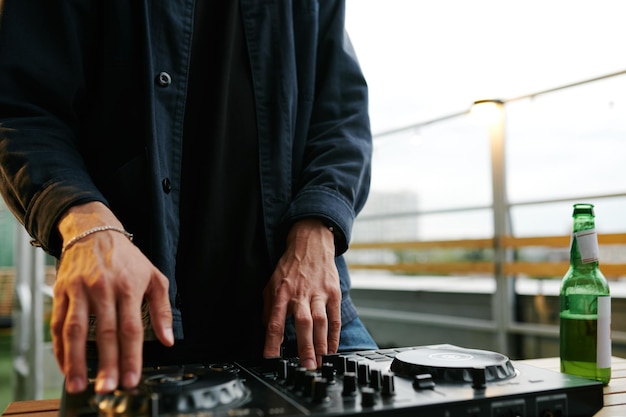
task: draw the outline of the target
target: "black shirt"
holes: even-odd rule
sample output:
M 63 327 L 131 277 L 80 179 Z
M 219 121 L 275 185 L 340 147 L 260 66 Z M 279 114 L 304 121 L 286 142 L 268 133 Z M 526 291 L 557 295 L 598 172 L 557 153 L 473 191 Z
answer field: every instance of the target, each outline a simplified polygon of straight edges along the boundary
M 184 127 L 183 178 L 181 190 L 181 232 L 178 250 L 176 275 L 186 344 L 202 344 L 207 356 L 216 357 L 224 355 L 241 358 L 253 352 L 260 357 L 264 338 L 262 322 L 262 290 L 270 274 L 268 253 L 266 249 L 260 195 L 259 160 L 253 87 L 248 54 L 237 0 L 223 1 L 197 0 L 194 21 L 191 67 Z

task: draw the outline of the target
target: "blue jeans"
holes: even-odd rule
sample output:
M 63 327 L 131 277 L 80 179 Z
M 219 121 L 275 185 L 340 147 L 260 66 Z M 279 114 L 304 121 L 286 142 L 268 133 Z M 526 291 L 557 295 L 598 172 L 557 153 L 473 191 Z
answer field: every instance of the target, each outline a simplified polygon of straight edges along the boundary
M 341 352 L 367 350 L 374 350 L 379 348 L 359 318 L 357 317 L 342 326 L 338 351 Z M 293 323 L 293 318 L 291 315 L 287 320 L 285 332 L 285 339 L 283 345 L 285 349 L 285 356 L 297 356 L 297 347 L 295 331 Z
M 340 352 L 344 351 L 367 350 L 379 349 L 377 345 L 359 318 L 358 317 L 343 326 L 342 327 L 340 338 L 340 342 L 338 350 Z

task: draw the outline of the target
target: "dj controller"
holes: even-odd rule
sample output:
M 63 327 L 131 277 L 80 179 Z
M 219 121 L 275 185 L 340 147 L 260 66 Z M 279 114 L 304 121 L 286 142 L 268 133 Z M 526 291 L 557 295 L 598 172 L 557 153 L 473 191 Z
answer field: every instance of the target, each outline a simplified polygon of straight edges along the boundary
M 324 356 L 322 366 L 316 370 L 308 370 L 300 366 L 297 358 L 270 358 L 255 362 L 199 363 L 145 368 L 140 385 L 132 390 L 119 390 L 106 394 L 95 394 L 92 380 L 87 390 L 79 394 L 63 394 L 60 412 L 61 417 L 86 417 L 90 416 L 123 417 L 139 416 L 144 417 L 238 417 L 346 416 L 509 417 L 592 417 L 603 405 L 603 388 L 601 383 L 513 362 L 507 356 L 493 352 L 459 347 L 452 345 L 424 346 L 344 353 Z

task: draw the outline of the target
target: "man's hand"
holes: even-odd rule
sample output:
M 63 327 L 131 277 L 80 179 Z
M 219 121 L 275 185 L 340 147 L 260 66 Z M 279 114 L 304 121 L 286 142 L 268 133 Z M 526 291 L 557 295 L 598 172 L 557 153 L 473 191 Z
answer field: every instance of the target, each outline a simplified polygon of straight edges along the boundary
M 127 237 L 116 231 L 107 230 L 91 234 L 73 244 L 62 256 L 55 283 L 51 326 L 54 352 L 60 368 L 66 379 L 66 390 L 71 393 L 83 391 L 87 383 L 86 359 L 85 354 L 89 323 L 89 314 L 96 314 L 96 339 L 99 363 L 95 388 L 98 393 L 109 392 L 117 388 L 119 383 L 126 388 L 134 387 L 139 382 L 142 363 L 143 326 L 141 320 L 141 307 L 144 297 L 149 306 L 151 321 L 157 338 L 166 346 L 173 345 L 172 318 L 168 294 L 168 281 Z M 65 243 L 81 233 L 94 227 L 106 225 L 123 227 L 113 214 L 102 203 L 88 203 L 70 209 L 59 223 L 59 230 Z
M 331 231 L 318 219 L 308 219 L 297 222 L 290 231 L 287 241 L 287 247 L 264 291 L 264 315 L 267 331 L 264 353 L 265 357 L 278 356 L 283 338 L 286 317 L 293 313 L 298 344 L 298 352 L 302 365 L 309 369 L 314 369 L 321 364 L 321 356 L 328 353 L 334 353 L 338 350 L 341 325 L 341 293 L 338 273 L 334 261 L 334 237 Z

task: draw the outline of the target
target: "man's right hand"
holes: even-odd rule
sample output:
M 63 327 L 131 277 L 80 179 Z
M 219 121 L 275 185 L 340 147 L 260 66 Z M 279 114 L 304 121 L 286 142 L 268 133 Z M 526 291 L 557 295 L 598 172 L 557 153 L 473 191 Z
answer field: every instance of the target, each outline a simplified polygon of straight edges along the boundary
M 98 350 L 98 370 L 95 387 L 98 393 L 110 392 L 119 386 L 130 388 L 138 385 L 142 366 L 142 350 L 144 331 L 141 319 L 141 308 L 144 298 L 148 303 L 152 327 L 157 338 L 166 346 L 173 346 L 172 317 L 168 294 L 168 280 L 125 235 L 111 229 L 91 234 L 77 241 L 63 253 L 55 282 L 51 325 L 54 353 L 62 372 L 66 378 L 66 390 L 71 393 L 83 391 L 87 385 L 86 348 L 90 314 L 97 316 L 96 333 L 96 342 Z M 71 239 L 92 228 L 105 225 L 122 228 L 121 224 L 105 205 L 94 202 L 70 208 L 57 226 L 65 244 Z

